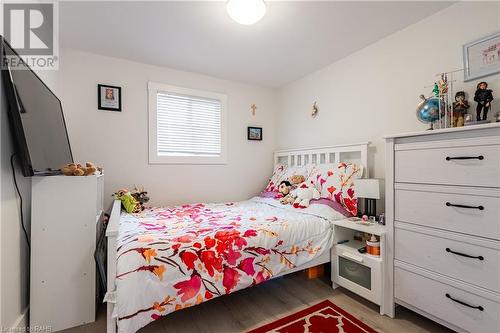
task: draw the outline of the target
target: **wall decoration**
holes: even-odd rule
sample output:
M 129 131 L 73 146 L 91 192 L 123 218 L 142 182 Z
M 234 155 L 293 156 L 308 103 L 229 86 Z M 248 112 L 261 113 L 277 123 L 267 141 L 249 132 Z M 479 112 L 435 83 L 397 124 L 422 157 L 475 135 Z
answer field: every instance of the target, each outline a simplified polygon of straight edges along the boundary
M 257 106 L 254 104 L 252 104 L 250 108 L 251 108 L 252 112 L 252 115 L 255 116 L 256 114 Z
M 500 73 L 500 32 L 498 32 L 493 34 L 471 42 L 464 45 L 463 48 L 464 74 L 464 81 L 468 81 L 498 73 Z
M 261 141 L 263 136 L 262 135 L 263 130 L 262 129 L 261 127 L 248 127 L 247 130 L 247 138 L 248 140 L 252 140 Z
M 108 85 L 98 84 L 98 110 L 116 111 L 121 112 L 121 87 L 113 86 Z
M 311 112 L 311 116 L 314 117 L 318 114 L 319 110 L 319 109 L 316 102 L 314 102 L 312 108 Z

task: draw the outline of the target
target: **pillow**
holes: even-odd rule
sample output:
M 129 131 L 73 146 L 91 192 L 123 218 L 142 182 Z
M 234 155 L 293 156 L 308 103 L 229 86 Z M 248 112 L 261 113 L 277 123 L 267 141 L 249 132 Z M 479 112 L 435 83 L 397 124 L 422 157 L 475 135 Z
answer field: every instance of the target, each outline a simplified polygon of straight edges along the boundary
M 276 192 L 280 191 L 278 190 L 280 182 L 286 178 L 287 169 L 288 169 L 286 165 L 282 164 L 276 164 L 272 175 L 264 191 L 265 192 Z
M 287 180 L 291 177 L 295 175 L 301 175 L 305 177 L 306 179 L 308 178 L 307 173 L 307 167 L 305 166 L 294 166 L 292 167 L 288 167 L 283 180 Z
M 363 172 L 363 167 L 360 165 L 342 162 L 337 165 L 331 164 L 312 165 L 308 166 L 308 172 L 309 178 L 320 192 L 322 198 L 324 198 L 335 201 L 343 205 L 345 209 L 355 216 L 357 215 L 357 199 L 355 192 L 354 184 L 353 180 L 362 176 Z

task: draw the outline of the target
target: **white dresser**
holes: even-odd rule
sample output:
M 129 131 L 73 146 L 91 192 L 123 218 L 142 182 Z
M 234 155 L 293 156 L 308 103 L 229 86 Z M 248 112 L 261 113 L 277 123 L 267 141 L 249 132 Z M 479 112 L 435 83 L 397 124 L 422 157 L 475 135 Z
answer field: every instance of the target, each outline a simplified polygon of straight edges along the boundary
M 31 241 L 30 302 L 30 326 L 44 330 L 57 331 L 95 321 L 96 285 L 96 265 L 94 259 L 94 252 L 96 245 L 96 224 L 102 212 L 103 198 L 103 175 L 97 176 L 75 177 L 60 176 L 38 177 L 32 178 Z
M 480 333 L 500 332 L 500 123 L 484 125 L 397 135 L 386 137 L 386 208 L 388 276 L 394 287 L 385 297 L 457 331 Z

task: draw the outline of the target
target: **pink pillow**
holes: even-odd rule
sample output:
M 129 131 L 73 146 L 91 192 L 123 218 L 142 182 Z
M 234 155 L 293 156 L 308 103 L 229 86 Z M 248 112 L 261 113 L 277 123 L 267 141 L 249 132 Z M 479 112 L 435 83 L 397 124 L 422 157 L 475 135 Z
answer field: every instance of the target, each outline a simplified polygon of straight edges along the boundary
M 308 175 L 316 187 L 320 191 L 322 199 L 324 198 L 335 201 L 343 205 L 345 209 L 355 216 L 357 213 L 357 199 L 355 192 L 354 184 L 353 180 L 357 178 L 361 178 L 363 173 L 363 167 L 360 165 L 342 162 L 337 165 L 332 164 L 312 165 L 308 166 Z

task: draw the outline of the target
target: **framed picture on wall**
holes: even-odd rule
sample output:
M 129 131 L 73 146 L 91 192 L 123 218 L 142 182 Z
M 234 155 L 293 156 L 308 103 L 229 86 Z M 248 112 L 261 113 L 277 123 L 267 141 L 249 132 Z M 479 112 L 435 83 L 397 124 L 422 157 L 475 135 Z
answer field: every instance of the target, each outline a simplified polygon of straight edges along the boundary
M 470 81 L 479 78 L 495 74 L 500 72 L 500 32 L 498 32 L 493 34 L 471 42 L 464 45 L 463 48 L 464 74 L 464 81 Z
M 102 84 L 98 84 L 98 110 L 116 111 L 121 112 L 121 87 L 106 85 Z
M 263 131 L 261 127 L 248 127 L 247 130 L 247 136 L 248 140 L 252 140 L 261 141 L 262 139 L 262 131 Z

